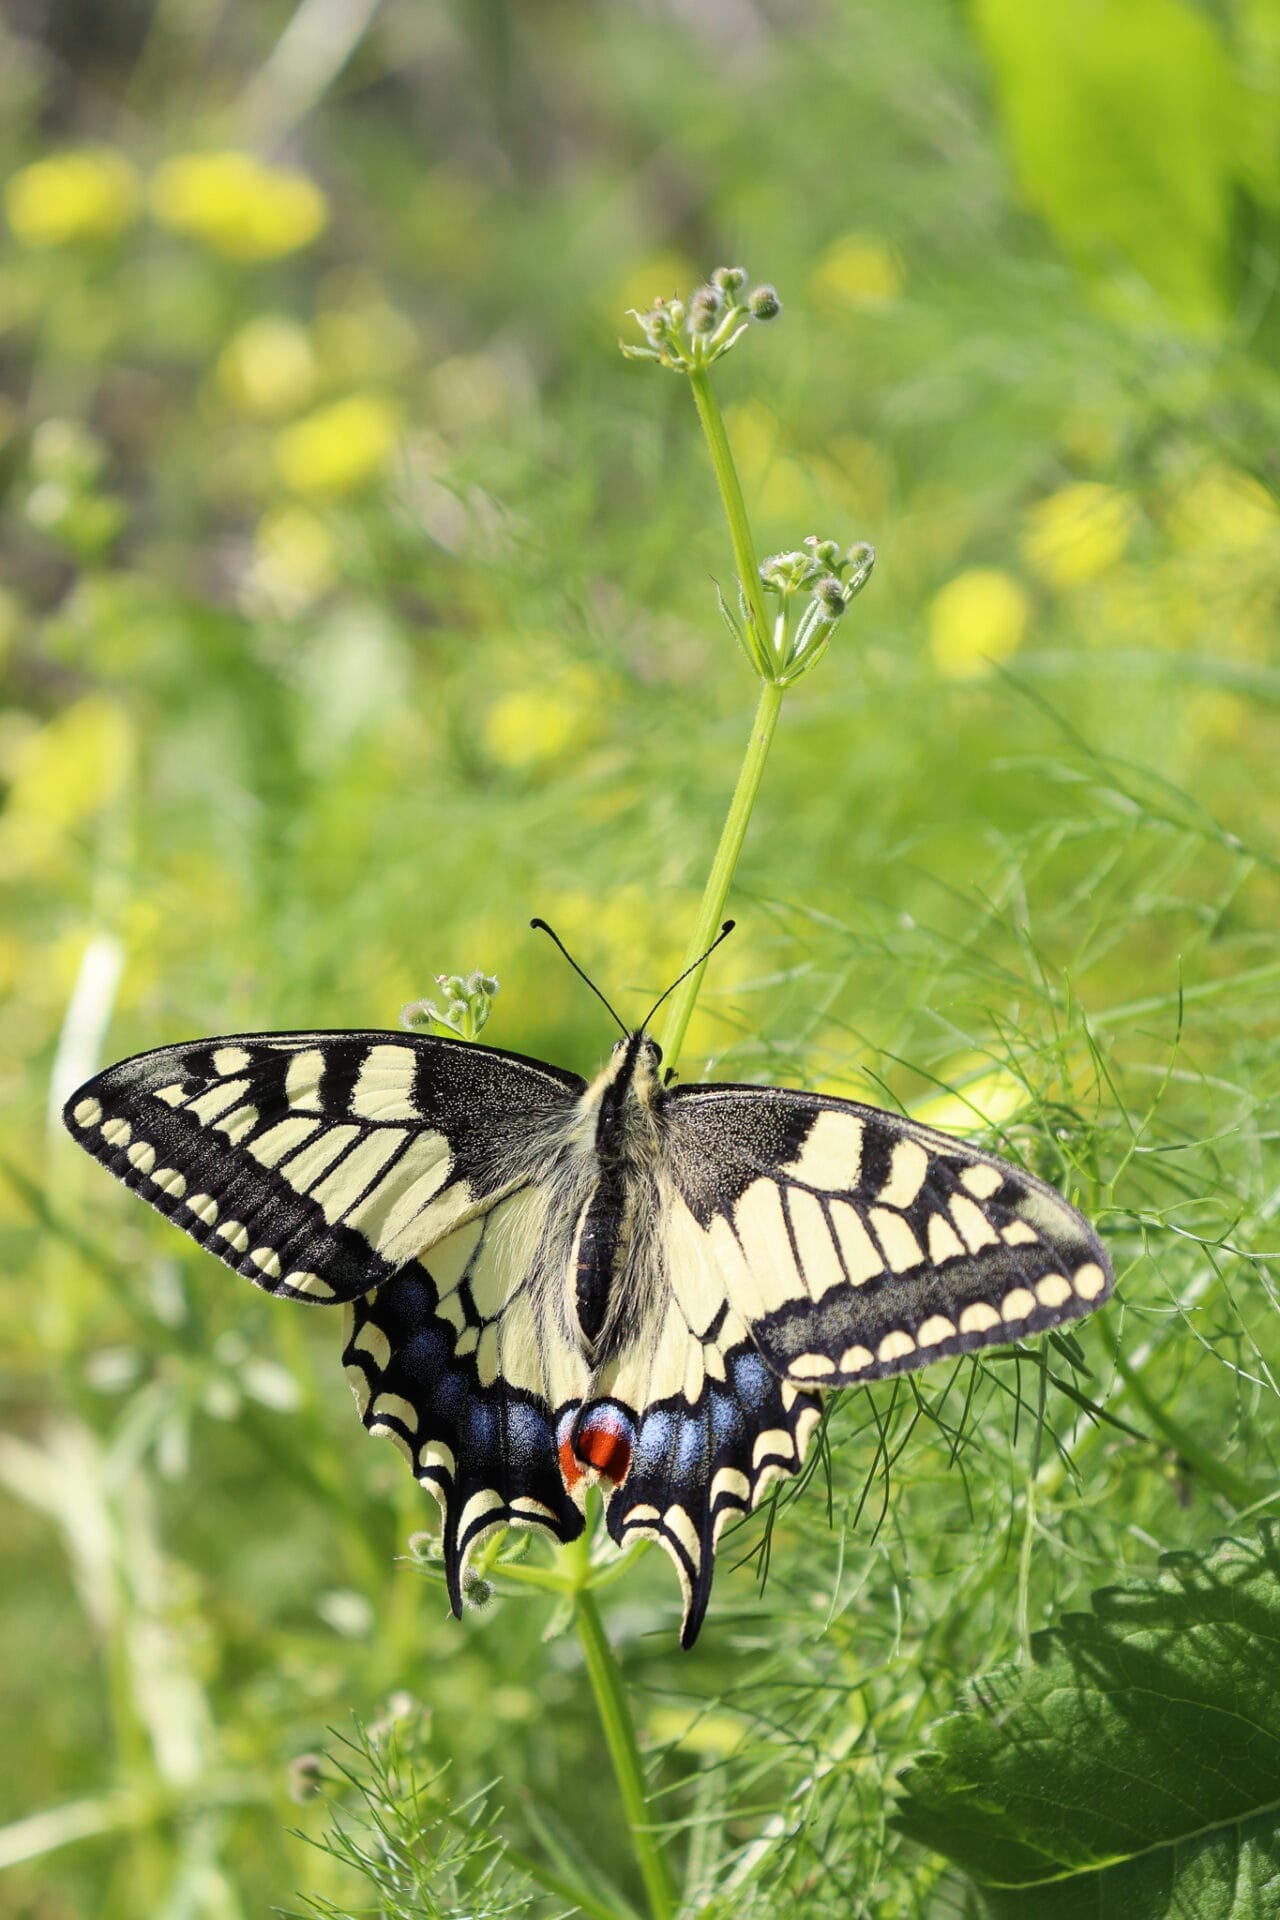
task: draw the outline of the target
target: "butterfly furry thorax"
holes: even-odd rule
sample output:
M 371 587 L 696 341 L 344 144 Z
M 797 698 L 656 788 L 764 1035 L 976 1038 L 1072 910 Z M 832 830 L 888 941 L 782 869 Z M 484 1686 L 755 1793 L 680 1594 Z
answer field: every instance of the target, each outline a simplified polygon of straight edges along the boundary
M 684 1645 L 693 1644 L 708 1603 L 716 1541 L 727 1519 L 751 1509 L 772 1480 L 798 1471 L 821 1410 L 817 1389 L 859 1383 L 1050 1328 L 1096 1308 L 1114 1284 L 1108 1257 L 1087 1221 L 1047 1184 L 970 1144 L 861 1104 L 797 1090 L 720 1084 L 663 1087 L 658 1046 L 641 1030 L 622 1039 L 592 1083 L 545 1063 L 470 1042 L 400 1033 L 297 1033 L 233 1036 L 165 1047 L 110 1067 L 71 1096 L 64 1118 L 81 1145 L 199 1242 L 268 1292 L 347 1309 L 344 1359 L 368 1430 L 390 1436 L 439 1503 L 450 1603 L 460 1613 L 467 1558 L 494 1526 L 537 1525 L 564 1542 L 581 1534 L 586 1486 L 600 1485 L 612 1539 L 656 1538 L 673 1559 L 685 1590 Z

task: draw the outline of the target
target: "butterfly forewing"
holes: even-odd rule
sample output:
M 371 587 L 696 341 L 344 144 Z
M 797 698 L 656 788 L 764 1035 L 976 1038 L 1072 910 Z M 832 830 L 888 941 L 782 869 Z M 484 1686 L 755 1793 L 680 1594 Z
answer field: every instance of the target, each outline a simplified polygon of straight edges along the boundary
M 66 1106 L 66 1124 L 89 1152 L 201 1244 L 267 1291 L 325 1302 L 349 1300 L 379 1285 L 410 1259 L 535 1172 L 544 1116 L 569 1109 L 583 1082 L 521 1057 L 428 1037 L 381 1033 L 235 1035 L 160 1049 L 113 1066 L 82 1087 Z
M 828 1387 L 869 1380 L 1057 1326 L 1096 1308 L 1114 1285 L 1107 1254 L 1085 1218 L 1041 1180 L 962 1141 L 869 1107 L 796 1091 L 742 1087 L 691 1087 L 672 1096 L 677 1178 L 757 1346 L 773 1370 L 799 1386 Z

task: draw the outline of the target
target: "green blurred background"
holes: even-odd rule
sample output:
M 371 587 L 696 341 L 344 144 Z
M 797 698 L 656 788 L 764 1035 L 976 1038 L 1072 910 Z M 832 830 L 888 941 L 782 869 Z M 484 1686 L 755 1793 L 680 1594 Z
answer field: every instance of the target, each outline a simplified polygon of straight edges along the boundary
M 1095 1208 L 1117 1257 L 1123 1303 L 1083 1334 L 1084 1392 L 1113 1402 L 1152 1444 L 1090 1429 L 1055 1388 L 1043 1439 L 996 1362 L 924 1391 L 848 1396 L 831 1419 L 831 1482 L 776 1513 L 766 1598 L 752 1584 L 759 1519 L 724 1546 L 709 1626 L 694 1657 L 675 1653 L 675 1582 L 654 1554 L 608 1598 L 675 1821 L 718 1791 L 724 1861 L 797 1805 L 800 1840 L 751 1857 L 761 1912 L 954 1913 L 947 1881 L 882 1827 L 888 1782 L 963 1676 L 1117 1571 L 1210 1536 L 1276 1483 L 1275 1310 L 1261 1257 L 1274 1242 L 1277 1171 L 1280 440 L 1280 11 L 1272 0 L 665 0 L 665 4 L 19 0 L 1 24 L 0 835 L 6 1418 L 1 1616 L 9 1738 L 0 1796 L 4 1915 L 254 1916 L 308 1888 L 352 1900 L 354 1883 L 286 1831 L 320 1832 L 324 1808 L 289 1801 L 290 1763 L 395 1705 L 461 1794 L 489 1781 L 526 1846 L 541 1806 L 610 1857 L 599 1744 L 572 1637 L 541 1643 L 547 1608 L 509 1601 L 459 1627 L 399 1554 L 435 1512 L 389 1448 L 365 1444 L 339 1378 L 337 1328 L 237 1287 L 58 1137 L 49 1096 L 125 1052 L 194 1034 L 278 1026 L 386 1025 L 443 970 L 489 969 L 503 984 L 487 1039 L 590 1071 L 610 1041 L 598 1009 L 526 920 L 544 914 L 626 1010 L 677 968 L 745 739 L 754 691 L 713 604 L 732 563 L 685 382 L 618 355 L 626 312 L 739 260 L 785 302 L 716 375 L 761 552 L 819 534 L 875 542 L 880 563 L 824 665 L 789 699 L 685 1069 L 855 1092 L 1002 1140 Z M 1028 1472 L 1041 1476 L 1035 1549 L 1019 1578 Z M 865 1494 L 889 1434 L 897 1485 Z M 1112 1374 L 1112 1338 L 1130 1354 L 1141 1388 Z

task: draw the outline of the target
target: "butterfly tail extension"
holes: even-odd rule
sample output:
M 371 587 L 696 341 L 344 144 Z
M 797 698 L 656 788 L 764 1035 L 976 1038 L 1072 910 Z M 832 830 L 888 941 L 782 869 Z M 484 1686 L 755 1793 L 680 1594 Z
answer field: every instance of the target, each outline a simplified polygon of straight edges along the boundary
M 721 1377 L 706 1373 L 698 1397 L 691 1403 L 681 1394 L 648 1406 L 634 1420 L 634 1443 L 627 1477 L 609 1498 L 605 1519 L 612 1539 L 622 1548 L 639 1537 L 655 1540 L 671 1558 L 680 1581 L 684 1605 L 681 1644 L 687 1651 L 695 1643 L 707 1612 L 717 1544 L 726 1522 L 752 1510 L 773 1480 L 799 1472 L 821 1413 L 816 1397 L 778 1379 L 764 1363 L 751 1341 L 723 1349 Z
M 429 1269 L 415 1262 L 381 1288 L 349 1306 L 344 1362 L 367 1430 L 391 1438 L 417 1478 L 435 1496 L 441 1511 L 441 1546 L 449 1602 L 454 1615 L 462 1616 L 469 1559 L 492 1530 L 511 1525 L 540 1528 L 564 1543 L 579 1537 L 584 1524 L 581 1512 L 565 1488 L 556 1462 L 555 1419 L 542 1396 L 499 1377 L 481 1380 L 474 1354 L 459 1353 L 457 1328 L 441 1309 L 441 1293 Z

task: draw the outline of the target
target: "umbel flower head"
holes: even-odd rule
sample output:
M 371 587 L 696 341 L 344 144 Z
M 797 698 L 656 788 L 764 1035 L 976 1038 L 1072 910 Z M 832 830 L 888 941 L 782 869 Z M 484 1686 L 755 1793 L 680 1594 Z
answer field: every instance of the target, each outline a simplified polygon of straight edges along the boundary
M 476 969 L 467 976 L 438 975 L 436 979 L 445 999 L 443 1007 L 428 999 L 407 1003 L 400 1011 L 400 1025 L 410 1031 L 425 1032 L 434 1027 L 468 1041 L 475 1040 L 487 1022 L 493 1000 L 499 990 L 499 980 Z
M 748 290 L 746 270 L 740 267 L 720 267 L 687 300 L 658 298 L 646 312 L 631 310 L 644 336 L 644 345 L 620 343 L 627 358 L 654 360 L 674 371 L 689 372 L 709 366 L 734 345 L 753 320 L 765 322 L 779 315 L 782 305 L 774 288 L 765 284 Z
M 761 584 L 774 609 L 773 623 L 763 641 L 756 638 L 744 594 L 739 590 L 740 610 L 735 614 L 720 595 L 721 611 L 731 631 L 760 677 L 780 685 L 791 685 L 813 667 L 821 657 L 849 603 L 863 589 L 874 567 L 875 551 L 868 543 L 859 542 L 842 551 L 838 542 L 810 534 L 799 549 L 778 553 L 763 561 L 759 570 Z

